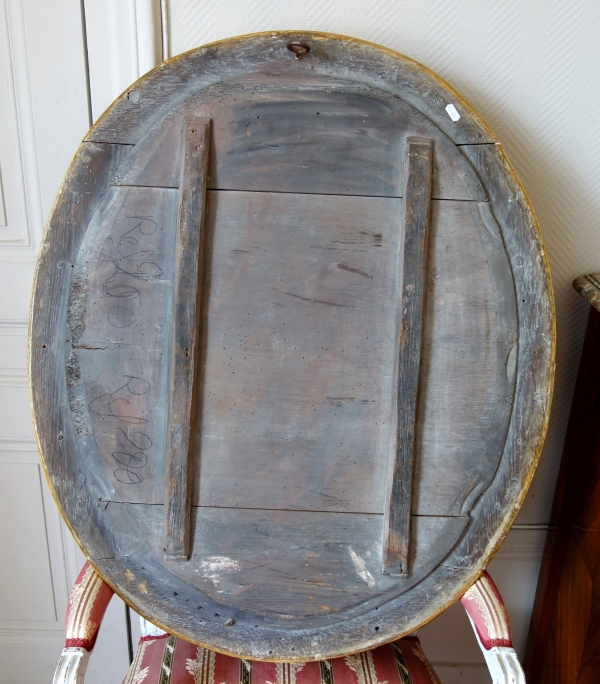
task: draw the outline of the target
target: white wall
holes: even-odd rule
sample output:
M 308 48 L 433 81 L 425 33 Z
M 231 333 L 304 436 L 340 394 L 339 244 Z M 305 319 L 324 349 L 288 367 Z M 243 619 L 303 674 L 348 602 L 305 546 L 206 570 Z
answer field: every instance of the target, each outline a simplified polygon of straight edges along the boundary
M 570 289 L 570 280 L 582 273 L 600 269 L 600 116 L 600 4 L 594 0 L 566 1 L 479 0 L 331 1 L 222 0 L 210 3 L 198 0 L 19 0 L 0 0 L 0 365 L 0 633 L 0 679 L 7 684 L 49 682 L 63 641 L 63 616 L 69 589 L 82 559 L 62 524 L 41 475 L 30 423 L 25 361 L 28 307 L 32 271 L 43 224 L 68 163 L 88 127 L 120 92 L 161 58 L 163 42 L 169 55 L 224 37 L 261 30 L 296 28 L 329 31 L 363 38 L 394 48 L 434 69 L 466 96 L 498 135 L 537 209 L 550 257 L 557 302 L 559 345 L 556 393 L 548 441 L 532 488 L 517 523 L 490 568 L 507 602 L 518 649 L 523 649 L 588 307 Z M 455 606 L 420 632 L 424 646 L 446 684 L 489 681 L 461 606 Z M 90 665 L 89 684 L 120 681 L 127 664 L 122 603 L 113 602 Z M 87 33 L 87 63 L 81 9 L 84 7 Z

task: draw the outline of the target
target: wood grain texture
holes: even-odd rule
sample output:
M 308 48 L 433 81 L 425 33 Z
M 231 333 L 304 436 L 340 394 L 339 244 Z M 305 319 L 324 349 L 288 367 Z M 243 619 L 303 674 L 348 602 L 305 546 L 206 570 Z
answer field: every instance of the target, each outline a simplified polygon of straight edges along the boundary
M 579 277 L 574 280 L 573 285 L 574 289 L 586 299 L 592 306 L 598 310 L 600 310 L 600 274 L 588 274 Z
M 516 388 L 502 457 L 491 483 L 475 502 L 471 510 L 473 535 L 463 539 L 446 562 L 470 565 L 485 557 L 496 549 L 514 520 L 527 491 L 540 456 L 547 427 L 554 375 L 555 343 L 554 305 L 546 255 L 537 221 L 523 189 L 499 145 L 465 145 L 459 149 L 472 163 L 490 198 L 490 209 L 499 227 L 505 251 L 511 264 L 517 310 L 518 332 L 518 351 L 515 368 Z M 519 466 L 515 467 L 514 458 L 518 458 Z
M 137 144 L 146 133 L 149 126 L 165 117 L 175 108 L 201 91 L 223 82 L 249 82 L 258 84 L 273 82 L 297 83 L 301 87 L 308 77 L 313 84 L 315 76 L 323 76 L 336 82 L 344 81 L 385 90 L 420 111 L 455 144 L 496 142 L 495 136 L 461 96 L 438 76 L 416 62 L 394 51 L 355 39 L 326 33 L 281 31 L 237 37 L 204 46 L 171 59 L 147 74 L 136 86 L 137 98 L 129 98 L 127 92 L 120 96 L 86 136 L 86 140 Z M 312 47 L 308 56 L 297 61 L 285 45 L 291 40 L 303 40 Z M 448 103 L 454 103 L 461 117 L 458 121 L 452 121 L 445 108 Z
M 167 413 L 160 407 L 168 394 L 170 341 L 172 334 L 175 229 L 177 212 L 177 191 L 153 188 L 114 188 L 107 191 L 105 201 L 91 219 L 74 264 L 67 319 L 72 347 L 67 362 L 67 389 L 75 431 L 90 467 L 107 477 L 106 487 L 113 499 L 144 503 L 162 503 L 164 499 L 164 447 L 167 437 Z
M 429 234 L 433 144 L 429 139 L 408 138 L 406 142 L 405 190 L 403 194 L 402 249 L 402 281 L 399 303 L 396 358 L 397 367 L 395 393 L 392 403 L 396 410 L 396 425 L 392 433 L 385 514 L 382 567 L 385 574 L 407 576 L 410 536 L 410 517 L 412 496 L 417 396 L 420 370 L 422 326 L 425 292 L 427 253 Z
M 101 202 L 109 181 L 127 151 L 124 147 L 93 143 L 83 143 L 59 190 L 57 203 L 48 222 L 35 273 L 32 297 L 36 313 L 30 326 L 29 355 L 30 390 L 36 437 L 51 491 L 71 529 L 77 528 L 76 537 L 80 544 L 100 556 L 111 556 L 115 537 L 97 512 L 96 503 L 102 492 L 108 493 L 105 487 L 96 488 L 96 477 L 87 470 L 86 459 L 81 457 L 68 397 L 65 361 L 70 355 L 70 339 L 66 322 L 73 268 L 84 233 L 91 218 Z M 84 514 L 90 524 L 81 529 L 78 522 Z
M 214 609 L 221 614 L 225 605 L 230 610 L 246 612 L 247 616 L 236 621 L 254 621 L 261 626 L 286 626 L 298 630 L 308 621 L 314 626 L 331 624 L 358 614 L 366 602 L 376 605 L 406 592 L 425 578 L 433 566 L 449 551 L 468 523 L 466 517 L 413 517 L 414 544 L 411 549 L 411 578 L 400 583 L 381 572 L 382 515 L 291 511 L 270 512 L 258 509 L 245 509 L 192 507 L 193 553 L 188 563 L 160 562 L 166 570 L 200 592 L 198 601 L 210 600 L 221 607 Z M 162 507 L 108 503 L 107 516 L 129 545 L 128 552 L 144 562 L 162 558 L 161 537 Z M 139 551 L 140 538 L 150 540 L 150 547 L 141 557 Z M 135 525 L 137 540 L 131 532 L 132 520 Z M 128 506 L 127 527 L 123 509 Z
M 203 395 L 200 444 L 202 463 L 195 476 L 194 504 L 382 513 L 385 509 L 385 480 L 389 459 L 396 325 L 392 312 L 397 310 L 400 250 L 398 227 L 402 219 L 401 199 L 345 198 L 259 193 L 208 192 L 205 321 L 210 321 L 203 353 Z M 460 515 L 494 473 L 501 456 L 514 390 L 514 375 L 507 377 L 506 361 L 517 337 L 513 282 L 507 275 L 508 263 L 497 227 L 487 230 L 480 216 L 484 208 L 469 203 L 433 201 L 423 342 L 423 390 L 418 413 L 418 454 L 413 513 L 424 515 Z M 498 283 L 492 276 L 492 266 L 504 275 Z
M 383 513 L 385 507 L 383 483 L 393 408 L 388 400 L 393 393 L 392 373 L 378 371 L 393 363 L 395 328 L 391 312 L 397 301 L 399 250 L 397 226 L 402 216 L 402 199 L 347 198 L 341 205 L 334 197 L 254 193 L 208 192 L 203 320 L 211 322 L 203 345 L 199 450 L 203 455 L 202 468 L 194 473 L 194 503 L 205 505 L 232 505 L 231 491 L 238 506 Z M 110 500 L 157 503 L 164 500 L 164 460 L 157 448 L 166 441 L 166 412 L 160 408 L 167 395 L 169 353 L 160 353 L 170 338 L 172 316 L 173 260 L 177 191 L 153 188 L 111 189 L 108 203 L 90 225 L 75 265 L 71 326 L 81 331 L 68 376 L 80 379 L 70 387 L 78 431 L 94 433 L 100 458 L 114 490 Z M 509 265 L 499 231 L 485 204 L 433 201 L 423 339 L 422 390 L 418 413 L 418 445 L 413 512 L 424 515 L 460 515 L 493 476 L 501 455 L 514 391 L 515 370 L 516 311 Z M 118 274 L 106 248 L 113 230 L 113 251 L 142 255 L 137 261 L 123 260 Z M 315 328 L 310 318 L 320 311 L 331 313 Z M 77 311 L 83 290 L 87 291 L 84 317 Z M 133 446 L 149 446 L 145 460 Z M 324 301 L 356 306 L 332 306 Z M 146 221 L 131 218 L 145 213 Z M 310 246 L 305 258 L 296 257 Z
M 210 119 L 186 119 L 183 127 L 175 267 L 174 310 L 170 388 L 168 440 L 165 474 L 164 550 L 166 559 L 182 561 L 189 559 L 189 549 L 191 495 L 190 458 L 193 442 L 198 366 L 197 360 L 200 343 L 200 299 L 202 276 L 202 251 L 204 240 L 204 219 L 206 207 L 206 190 L 210 127 Z
M 496 144 L 455 147 L 452 142 L 494 142 L 484 125 L 457 95 L 417 65 L 380 48 L 328 36 L 315 36 L 312 63 L 296 64 L 278 43 L 285 34 L 270 34 L 201 49 L 154 71 L 137 84 L 139 98 L 120 99 L 91 133 L 121 144 L 83 143 L 52 214 L 37 272 L 31 342 L 32 398 L 42 457 L 64 515 L 103 577 L 142 614 L 187 639 L 238 655 L 276 660 L 302 660 L 345 655 L 408 634 L 456 600 L 475 579 L 503 538 L 525 494 L 543 441 L 552 382 L 553 310 L 544 253 L 534 215 L 507 161 Z M 411 555 L 406 580 L 373 573 L 372 557 L 383 534 L 385 459 L 378 489 L 373 487 L 380 444 L 390 444 L 384 405 L 361 406 L 346 399 L 365 395 L 327 392 L 331 386 L 370 378 L 377 395 L 392 384 L 395 326 L 385 327 L 396 310 L 399 254 L 392 240 L 383 250 L 384 231 L 401 220 L 402 197 L 362 195 L 357 168 L 337 177 L 360 196 L 307 194 L 304 161 L 326 179 L 329 159 L 320 160 L 313 142 L 325 143 L 325 124 L 317 123 L 303 159 L 301 146 L 287 148 L 280 139 L 272 153 L 295 149 L 284 179 L 295 192 L 240 191 L 245 185 L 208 192 L 202 304 L 201 415 L 220 418 L 196 427 L 202 459 L 194 471 L 195 545 L 211 555 L 184 563 L 165 561 L 162 546 L 163 461 L 167 440 L 165 402 L 170 354 L 164 314 L 172 297 L 176 186 L 167 137 L 181 117 L 215 114 L 217 135 L 253 185 L 252 167 L 268 173 L 268 131 L 244 118 L 243 102 L 255 96 L 275 135 L 287 92 L 288 114 L 308 137 L 310 106 L 331 103 L 328 117 L 351 128 L 352 136 L 334 135 L 342 158 L 362 162 L 354 153 L 343 157 L 344 145 L 365 135 L 378 151 L 363 176 L 388 192 L 401 177 L 382 155 L 385 127 L 342 115 L 345 96 L 349 114 L 369 110 L 375 122 L 390 118 L 391 149 L 404 149 L 393 136 L 419 128 L 443 153 L 434 158 L 434 188 L 456 173 L 455 187 L 471 201 L 433 200 L 419 387 L 413 513 L 437 519 L 428 532 L 417 515 L 415 550 L 429 537 L 427 561 Z M 102 233 L 116 249 L 124 237 L 136 239 L 142 251 L 164 254 L 165 274 L 110 293 L 123 295 L 119 304 L 136 315 L 137 327 L 124 310 L 111 313 L 117 327 L 106 324 L 111 300 L 102 287 L 114 268 L 99 259 Z M 114 453 L 129 464 L 142 462 L 140 428 L 122 419 L 148 419 L 158 415 L 146 480 L 126 484 L 114 478 Z M 309 575 L 330 563 L 345 574 L 343 581 L 325 572 L 321 606 L 332 608 L 337 581 L 348 589 L 329 612 L 311 605 L 312 584 L 301 581 L 305 562 Z M 200 563 L 216 556 L 241 559 L 251 553 L 244 535 L 255 540 L 256 564 L 246 567 L 242 589 L 235 574 L 216 574 Z M 164 170 L 174 178 L 167 187 L 108 187 L 134 169 L 140 185 Z M 377 581 L 391 583 L 374 597 L 359 575 L 348 545 Z M 302 339 L 318 369 L 312 378 L 303 371 L 297 341 Z M 269 580 L 292 610 L 283 617 L 269 601 Z M 158 219 L 162 232 L 143 238 L 139 217 Z M 152 137 L 162 160 L 141 163 Z M 444 109 L 452 96 L 462 118 L 452 123 Z M 119 427 L 139 450 L 128 453 L 117 437 Z M 325 515 L 347 522 L 340 526 L 306 522 Z M 272 547 L 273 566 L 259 551 L 261 538 Z M 113 280 L 123 286 L 144 260 Z M 336 345 L 318 344 L 321 324 Z M 319 438 L 312 446 L 308 428 L 321 422 Z M 127 239 L 120 247 L 129 261 L 135 244 Z M 273 431 L 258 430 L 273 411 Z M 140 379 L 156 385 L 156 393 L 145 392 Z M 312 467 L 302 467 L 315 444 Z M 382 329 L 372 348 L 370 331 Z M 369 151 L 362 138 L 353 150 Z M 303 549 L 318 555 L 301 561 Z M 128 377 L 113 388 L 107 380 Z
M 600 614 L 597 600 L 600 577 L 600 425 L 598 418 L 598 402 L 600 383 L 600 312 L 591 307 L 589 317 L 550 520 L 551 526 L 547 536 L 530 626 L 524 663 L 529 681 L 535 684 L 565 684 L 569 682 L 587 683 L 597 681 L 600 674 L 598 643 L 600 638 Z
M 351 540 L 343 522 L 349 516 L 340 513 L 330 525 L 331 541 L 323 543 L 323 537 L 298 547 L 298 529 L 310 516 L 319 518 L 319 514 L 282 512 L 275 524 L 261 522 L 259 512 L 253 512 L 245 522 L 244 511 L 193 510 L 203 521 L 195 527 L 205 540 L 200 552 L 205 569 L 204 574 L 186 582 L 191 563 L 166 563 L 159 548 L 156 554 L 140 553 L 144 545 L 143 534 L 150 539 L 155 524 L 160 529 L 161 511 L 152 512 L 157 506 L 109 504 L 105 516 L 118 527 L 126 521 L 115 509 L 128 509 L 130 552 L 118 558 L 99 559 L 92 562 L 113 585 L 118 584 L 124 597 L 135 605 L 144 604 L 144 615 L 158 625 L 165 616 L 178 622 L 177 633 L 187 639 L 202 630 L 216 649 L 230 653 L 244 653 L 247 643 L 260 660 L 282 660 L 283 651 L 290 653 L 290 661 L 320 659 L 335 639 L 335 653 L 352 653 L 352 641 L 379 642 L 381 632 L 398 620 L 398 610 L 412 626 L 422 605 L 433 600 L 440 609 L 448 604 L 447 597 L 438 590 L 447 583 L 465 576 L 466 569 L 442 567 L 435 582 L 427 574 L 418 584 L 425 592 L 418 596 L 409 591 L 391 600 L 393 594 L 375 595 L 358 573 L 348 547 L 355 551 L 357 558 L 373 542 L 365 537 L 366 526 Z M 336 575 L 340 580 L 340 591 L 325 585 L 323 573 L 330 563 L 322 564 L 334 545 L 336 566 L 346 571 L 346 576 Z M 317 603 L 322 598 L 337 602 L 351 599 L 353 591 L 365 599 L 347 611 L 325 610 L 336 604 Z M 284 603 L 277 604 L 255 588 L 266 575 L 274 582 L 274 595 L 284 597 Z M 235 519 L 241 520 L 251 537 L 245 541 L 241 536 L 232 544 L 226 535 Z M 303 599 L 312 615 L 304 618 L 285 613 L 284 609 L 298 610 Z M 425 520 L 429 532 L 444 531 L 442 521 Z M 308 584 L 313 602 L 292 590 Z M 379 561 L 374 563 L 364 554 L 365 568 L 370 571 L 379 567 Z M 288 542 L 281 532 L 282 527 L 292 534 Z M 459 530 L 463 520 L 448 521 Z M 381 581 L 390 583 L 390 578 L 377 572 Z M 433 537 L 426 533 L 418 548 Z M 190 583 L 207 587 L 208 594 Z M 251 611 L 243 603 L 247 593 Z M 252 603 L 258 599 L 261 605 L 260 611 Z M 235 621 L 231 627 L 226 624 L 231 618 Z M 364 516 L 369 520 L 383 516 Z M 420 530 L 418 521 L 412 528 Z M 360 565 L 360 573 L 368 577 Z
M 433 202 L 427 266 L 427 287 L 417 419 L 417 459 L 415 464 L 413 512 L 424 515 L 435 513 L 453 515 L 467 512 L 495 476 L 502 457 L 515 394 L 517 373 L 517 306 L 509 259 L 505 249 L 500 228 L 487 203 Z M 476 424 L 471 420 L 474 415 L 480 416 Z M 468 315 L 468 311 L 477 311 L 479 315 Z M 461 378 L 456 384 L 449 378 Z
M 400 197 L 405 187 L 404 170 L 405 144 L 407 137 L 424 137 L 434 139 L 432 198 L 485 201 L 486 195 L 471 167 L 448 138 L 418 111 L 379 88 L 367 88 L 352 84 L 330 86 L 324 76 L 321 82 L 298 90 L 291 102 L 289 88 L 282 85 L 230 84 L 217 86 L 198 93 L 169 116 L 155 124 L 136 146 L 117 173 L 113 182 L 117 184 L 165 187 L 179 187 L 179 141 L 181 121 L 189 116 L 205 116 L 224 124 L 215 125 L 211 143 L 208 189 Z
M 383 489 L 392 417 L 389 404 L 394 385 L 388 369 L 393 363 L 395 327 L 393 313 L 398 302 L 399 244 L 402 199 L 271 193 L 209 192 L 203 319 L 207 334 L 203 352 L 202 405 L 196 420 L 198 424 L 194 503 L 205 506 L 374 513 L 383 513 Z

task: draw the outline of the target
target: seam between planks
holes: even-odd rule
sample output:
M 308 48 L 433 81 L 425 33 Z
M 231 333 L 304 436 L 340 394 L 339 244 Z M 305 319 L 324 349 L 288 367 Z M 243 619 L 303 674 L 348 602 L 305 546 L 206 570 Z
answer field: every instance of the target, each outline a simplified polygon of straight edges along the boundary
M 212 188 L 208 187 L 206 192 L 217 193 L 236 193 L 290 195 L 301 196 L 351 197 L 356 197 L 370 199 L 403 199 L 403 195 L 372 195 L 352 194 L 330 193 L 314 193 L 268 190 L 250 190 L 240 189 Z M 179 186 L 140 185 L 132 184 L 111 184 L 110 188 L 128 188 L 151 189 L 157 189 L 179 191 Z M 485 200 L 471 199 L 458 199 L 431 197 L 431 201 L 448 202 L 462 202 L 479 203 L 483 202 L 490 203 Z

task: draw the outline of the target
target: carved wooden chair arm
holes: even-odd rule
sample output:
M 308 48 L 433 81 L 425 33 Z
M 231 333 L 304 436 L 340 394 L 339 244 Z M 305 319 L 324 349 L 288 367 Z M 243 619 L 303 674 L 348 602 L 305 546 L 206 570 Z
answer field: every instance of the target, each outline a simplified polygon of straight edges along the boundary
M 463 596 L 461 600 L 473 627 L 484 656 L 494 684 L 525 684 L 525 676 L 512 644 L 508 617 L 504 603 L 499 592 L 486 570 L 477 581 Z
M 86 562 L 78 576 L 70 594 L 66 616 L 66 643 L 54 676 L 54 684 L 83 684 L 84 677 L 90 655 L 94 647 L 100 626 L 109 602 L 113 595 L 113 591 L 97 574 L 90 564 Z

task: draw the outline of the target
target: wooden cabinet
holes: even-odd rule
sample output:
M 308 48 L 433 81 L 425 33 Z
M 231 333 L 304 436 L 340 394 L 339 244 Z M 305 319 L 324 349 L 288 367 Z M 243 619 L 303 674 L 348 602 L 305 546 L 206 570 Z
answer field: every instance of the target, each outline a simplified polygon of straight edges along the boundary
M 600 274 L 584 276 L 575 280 L 574 286 L 591 304 L 588 322 L 556 490 L 550 524 L 532 617 L 525 659 L 525 666 L 529 684 L 596 684 L 600 679 Z

